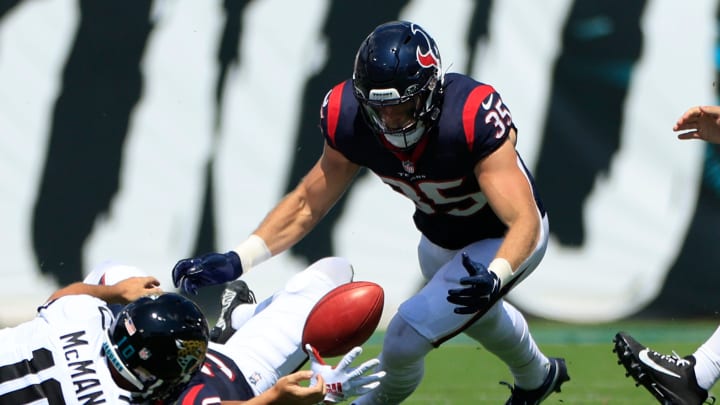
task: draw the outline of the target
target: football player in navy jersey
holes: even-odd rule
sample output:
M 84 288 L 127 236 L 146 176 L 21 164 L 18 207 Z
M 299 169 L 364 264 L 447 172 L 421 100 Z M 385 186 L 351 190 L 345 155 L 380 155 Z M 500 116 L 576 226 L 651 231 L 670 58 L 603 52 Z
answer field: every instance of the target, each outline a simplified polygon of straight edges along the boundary
M 350 365 L 362 351 L 358 346 L 346 354 L 336 367 L 327 366 L 309 345 L 305 348 L 310 355 L 311 370 L 296 371 L 307 361 L 308 355 L 300 347 L 304 322 L 311 308 L 328 291 L 353 279 L 352 265 L 342 258 L 326 258 L 315 263 L 289 280 L 285 288 L 260 304 L 236 306 L 231 320 L 237 331 L 222 344 L 211 342 L 207 322 L 200 309 L 188 298 L 161 290 L 157 279 L 132 266 L 109 264 L 97 268 L 83 281 L 58 290 L 38 311 L 38 317 L 15 327 L 0 329 L 0 403 L 98 404 L 102 403 L 210 405 L 215 404 L 286 404 L 309 405 L 321 402 L 336 403 L 376 388 L 384 372 L 365 373 L 379 364 L 377 359 L 368 360 L 356 368 Z M 109 305 L 120 305 L 119 311 L 114 312 Z M 300 384 L 307 380 L 312 381 L 308 387 Z
M 426 353 L 460 333 L 466 333 L 507 364 L 515 380 L 507 404 L 538 404 L 569 379 L 564 359 L 544 356 L 531 336 L 525 318 L 502 297 L 532 272 L 544 256 L 548 239 L 548 220 L 531 175 L 515 148 L 517 131 L 509 109 L 492 86 L 458 73 L 444 74 L 436 42 L 423 28 L 411 22 L 395 21 L 377 26 L 358 48 L 352 77 L 329 90 L 321 106 L 320 125 L 325 142 L 322 155 L 298 185 L 273 208 L 250 237 L 231 251 L 180 260 L 173 269 L 173 281 L 185 291 L 194 292 L 200 287 L 236 279 L 259 263 L 289 248 L 310 232 L 345 191 L 362 166 L 369 169 L 394 190 L 415 203 L 414 222 L 421 234 L 418 248 L 419 264 L 427 285 L 402 304 L 388 326 L 380 358 L 382 369 L 388 372 L 380 388 L 355 400 L 355 404 L 396 404 L 408 398 L 422 381 Z

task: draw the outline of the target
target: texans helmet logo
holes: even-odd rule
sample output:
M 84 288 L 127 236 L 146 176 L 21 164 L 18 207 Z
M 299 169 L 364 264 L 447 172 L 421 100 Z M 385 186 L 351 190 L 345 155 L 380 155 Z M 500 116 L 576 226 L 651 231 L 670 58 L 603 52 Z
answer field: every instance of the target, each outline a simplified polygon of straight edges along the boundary
M 411 29 L 413 34 L 415 35 L 419 33 L 424 38 L 427 45 L 427 52 L 423 52 L 420 46 L 417 47 L 416 52 L 416 56 L 417 60 L 422 67 L 435 67 L 440 71 L 440 58 L 436 54 L 432 44 L 427 34 L 423 30 L 419 28 L 414 25 L 413 24 Z

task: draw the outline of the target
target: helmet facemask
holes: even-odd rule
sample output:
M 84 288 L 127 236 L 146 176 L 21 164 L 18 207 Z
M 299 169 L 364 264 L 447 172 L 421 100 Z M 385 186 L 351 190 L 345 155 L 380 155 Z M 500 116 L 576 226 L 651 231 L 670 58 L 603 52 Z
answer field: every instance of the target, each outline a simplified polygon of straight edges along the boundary
M 383 136 L 390 145 L 401 150 L 408 149 L 416 144 L 430 127 L 426 123 L 437 118 L 439 111 L 432 102 L 436 88 L 437 79 L 433 77 L 422 89 L 410 95 L 401 97 L 395 88 L 383 89 L 372 89 L 369 93 L 369 97 L 361 102 L 365 118 L 375 132 Z M 394 110 L 396 119 L 391 121 L 387 120 L 388 110 Z
M 440 65 L 440 58 L 434 41 L 420 26 L 407 22 L 394 22 L 380 25 L 365 40 L 357 53 L 353 75 L 354 93 L 361 106 L 362 114 L 371 129 L 394 149 L 404 150 L 414 147 L 439 118 L 443 77 Z

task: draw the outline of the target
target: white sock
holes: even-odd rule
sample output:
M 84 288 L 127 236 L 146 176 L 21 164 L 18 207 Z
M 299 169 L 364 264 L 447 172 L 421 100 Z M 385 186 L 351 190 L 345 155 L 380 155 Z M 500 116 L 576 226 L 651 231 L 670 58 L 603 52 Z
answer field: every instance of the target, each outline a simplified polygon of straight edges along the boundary
M 699 347 L 693 355 L 696 360 L 696 364 L 694 368 L 698 384 L 703 389 L 709 390 L 720 377 L 720 326 L 711 336 L 708 340 Z

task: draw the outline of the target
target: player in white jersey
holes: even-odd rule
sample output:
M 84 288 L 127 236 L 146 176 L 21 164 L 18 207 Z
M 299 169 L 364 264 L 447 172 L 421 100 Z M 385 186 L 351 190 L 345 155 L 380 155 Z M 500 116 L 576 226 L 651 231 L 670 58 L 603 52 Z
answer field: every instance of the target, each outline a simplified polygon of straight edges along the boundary
M 129 403 L 131 399 L 128 391 L 121 389 L 114 381 L 102 349 L 106 334 L 114 319 L 106 303 L 127 303 L 148 294 L 158 294 L 157 280 L 151 277 L 128 279 L 113 287 L 101 286 L 92 286 L 92 292 L 106 300 L 87 295 L 74 295 L 85 287 L 74 284 L 56 292 L 47 303 L 39 308 L 37 318 L 15 327 L 0 330 L 0 404 L 48 403 L 53 404 L 80 403 L 92 404 L 107 403 Z

